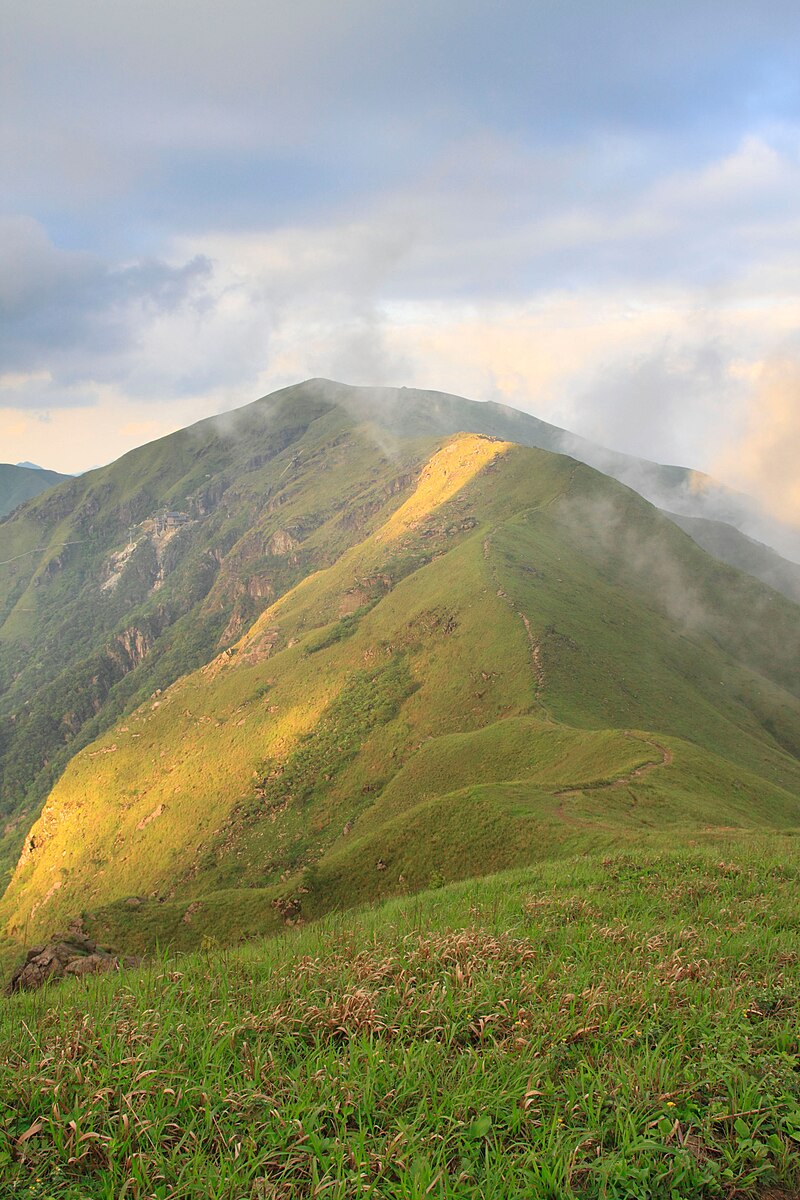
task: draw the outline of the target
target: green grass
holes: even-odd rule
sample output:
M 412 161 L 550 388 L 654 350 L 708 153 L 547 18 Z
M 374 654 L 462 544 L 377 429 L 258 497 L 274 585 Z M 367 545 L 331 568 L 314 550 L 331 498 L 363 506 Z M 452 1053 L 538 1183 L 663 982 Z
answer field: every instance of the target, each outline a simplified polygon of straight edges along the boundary
M 151 696 L 212 659 L 220 644 L 231 644 L 271 602 L 314 571 L 326 568 L 384 519 L 401 501 L 432 449 L 463 429 L 553 451 L 563 448 L 562 431 L 512 409 L 436 393 L 411 390 L 353 388 L 312 379 L 221 418 L 205 421 L 136 450 L 109 466 L 89 473 L 34 499 L 0 525 L 0 830 L 0 873 L 13 868 L 26 833 L 71 757 Z M 662 494 L 685 490 L 690 473 L 607 454 L 606 469 L 622 478 L 644 471 Z M 166 506 L 188 511 L 194 518 L 158 557 L 147 532 L 147 521 Z M 402 548 L 382 565 L 392 583 L 430 558 L 430 547 Z M 763 722 L 780 743 L 798 749 L 791 721 L 775 715 L 775 696 L 761 704 Z M 138 543 L 114 590 L 103 590 L 114 556 L 124 551 L 131 528 Z M 271 536 L 291 527 L 296 550 L 286 562 L 268 551 Z M 131 661 L 119 653 L 118 637 L 134 633 L 149 648 L 143 659 Z M 732 530 L 722 557 L 760 571 Z M 754 593 L 751 609 L 761 630 L 780 626 L 762 606 L 763 591 Z M 344 618 L 327 636 L 346 638 L 356 624 Z M 40 486 L 44 472 L 4 470 Z M 321 622 L 328 626 L 343 614 L 329 611 Z M 772 567 L 761 575 L 774 582 Z
M 67 480 L 69 477 L 50 470 L 26 468 L 0 462 L 0 518 L 11 512 L 21 504 L 45 490 Z
M 425 887 L 431 878 L 453 880 L 573 853 L 580 846 L 614 846 L 657 829 L 797 825 L 800 766 L 791 748 L 800 736 L 800 703 L 790 690 L 796 607 L 713 562 L 637 496 L 565 458 L 464 436 L 439 451 L 405 501 L 325 568 L 312 573 L 272 603 L 227 655 L 179 680 L 73 759 L 31 834 L 36 844 L 0 904 L 3 926 L 18 942 L 43 936 L 83 912 L 123 948 L 151 947 L 157 936 L 191 946 L 206 932 L 226 938 L 273 929 L 277 902 L 309 915 Z M 220 896 L 253 892 L 229 919 Z M 587 526 L 598 517 L 615 532 L 610 545 Z M 190 904 L 202 906 L 186 928 L 182 918 Z
M 318 395 L 289 394 L 238 413 L 223 426 L 212 420 L 151 444 L 40 497 L 0 525 L 0 663 L 0 826 L 11 816 L 21 818 L 0 841 L 0 869 L 13 866 L 25 833 L 71 756 L 151 695 L 211 660 L 222 644 L 233 642 L 271 602 L 312 571 L 328 564 L 403 500 L 404 491 L 433 446 L 406 441 L 390 464 L 374 439 Z M 156 554 L 147 522 L 166 506 L 188 511 L 194 520 Z M 114 589 L 104 590 L 113 555 L 124 551 L 131 529 L 138 544 Z M 120 651 L 118 637 L 132 631 L 147 648 L 143 659 L 130 661 Z M 293 528 L 296 547 L 292 554 L 270 554 L 270 538 L 285 527 Z
M 193 957 L 162 956 L 140 971 L 72 983 L 8 1001 L 0 1007 L 0 1148 L 4 1196 L 36 1200 L 167 1200 L 335 1197 L 573 1200 L 671 1200 L 760 1194 L 768 1186 L 792 1187 L 800 1175 L 800 1055 L 797 1021 L 800 984 L 797 901 L 800 855 L 794 836 L 753 834 L 697 836 L 680 851 L 632 846 L 626 853 L 580 856 L 391 901 L 381 908 L 340 915 L 266 943 L 225 951 L 212 939 Z

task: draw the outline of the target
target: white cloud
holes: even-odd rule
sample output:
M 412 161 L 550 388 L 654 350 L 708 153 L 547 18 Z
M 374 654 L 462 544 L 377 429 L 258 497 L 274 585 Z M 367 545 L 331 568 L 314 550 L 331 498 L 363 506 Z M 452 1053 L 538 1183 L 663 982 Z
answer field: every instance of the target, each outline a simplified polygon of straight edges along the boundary
M 705 157 L 690 170 L 654 160 L 656 145 L 628 135 L 528 147 L 520 137 L 487 130 L 451 143 L 419 176 L 313 219 L 192 235 L 176 230 L 156 258 L 117 258 L 56 247 L 39 223 L 20 217 L 0 225 L 0 302 L 4 307 L 0 401 L 7 411 L 0 433 L 6 435 L 15 409 L 33 414 L 18 458 L 43 459 L 60 448 L 32 417 L 48 411 L 70 446 L 69 419 L 56 416 L 60 408 L 75 408 L 90 463 L 133 445 L 154 420 L 162 431 L 305 377 L 322 374 L 356 383 L 403 383 L 507 401 L 623 450 L 712 468 L 720 440 L 744 437 L 746 372 L 776 354 L 799 327 L 800 222 L 794 216 L 800 173 L 792 139 L 747 135 L 732 150 Z M 751 487 L 767 492 L 767 478 L 751 472 Z M 88 412 L 94 412 L 99 432 L 92 441 Z
M 744 406 L 744 420 L 735 435 L 727 438 L 721 447 L 715 466 L 742 488 L 759 496 L 773 515 L 800 528 L 800 356 L 793 354 L 774 357 L 765 362 L 751 365 L 740 372 L 751 384 Z

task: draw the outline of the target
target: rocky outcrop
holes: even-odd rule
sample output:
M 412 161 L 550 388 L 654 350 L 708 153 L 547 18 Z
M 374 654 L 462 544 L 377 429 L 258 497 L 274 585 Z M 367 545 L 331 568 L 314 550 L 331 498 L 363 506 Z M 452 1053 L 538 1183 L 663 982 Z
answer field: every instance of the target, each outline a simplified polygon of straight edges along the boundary
M 267 553 L 272 556 L 289 556 L 301 544 L 287 529 L 279 529 L 272 534 L 267 544 Z
M 107 652 L 110 657 L 121 665 L 126 673 L 139 665 L 148 655 L 155 640 L 150 632 L 139 628 L 135 626 L 131 626 L 115 636 L 114 642 Z
M 66 978 L 98 973 L 118 969 L 122 966 L 136 966 L 140 960 L 132 956 L 120 957 L 107 948 L 99 946 L 82 933 L 73 932 L 63 935 L 58 935 L 49 943 L 30 948 L 23 962 L 14 972 L 6 988 L 6 994 L 11 995 L 18 992 L 35 990 L 48 982 L 53 982 Z
M 136 826 L 137 830 L 141 830 L 147 827 L 152 822 L 160 817 L 166 809 L 163 803 L 159 803 L 150 813 L 139 821 Z

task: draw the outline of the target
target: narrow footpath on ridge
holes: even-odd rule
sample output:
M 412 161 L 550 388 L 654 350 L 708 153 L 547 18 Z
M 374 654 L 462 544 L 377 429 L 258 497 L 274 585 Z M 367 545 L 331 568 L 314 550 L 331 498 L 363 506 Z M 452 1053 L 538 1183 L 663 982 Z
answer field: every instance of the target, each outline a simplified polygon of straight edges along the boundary
M 624 736 L 656 750 L 660 757 L 655 761 L 649 761 L 614 779 L 562 787 L 551 793 L 560 800 L 556 811 L 559 819 L 571 824 L 591 824 L 566 812 L 565 802 L 568 798 L 588 792 L 605 791 L 623 788 L 644 777 L 653 771 L 672 765 L 674 755 L 670 749 L 654 739 L 624 729 Z M 542 657 L 541 643 L 534 631 L 529 617 L 515 603 L 503 586 L 492 557 L 492 541 L 500 526 L 496 526 L 483 540 L 483 554 L 489 576 L 498 597 L 503 600 L 523 624 L 529 647 L 534 686 L 534 700 L 542 719 L 549 724 L 557 724 L 544 701 L 546 679 Z M 537 512 L 547 508 L 569 491 L 568 487 L 547 503 L 529 511 Z

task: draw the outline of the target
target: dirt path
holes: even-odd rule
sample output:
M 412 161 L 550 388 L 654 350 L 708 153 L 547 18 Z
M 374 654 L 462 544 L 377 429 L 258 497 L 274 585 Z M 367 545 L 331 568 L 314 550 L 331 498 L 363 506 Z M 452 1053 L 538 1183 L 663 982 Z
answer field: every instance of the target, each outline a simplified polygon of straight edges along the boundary
M 16 556 L 8 560 L 4 560 L 0 561 L 0 566 L 8 565 L 26 557 L 39 553 L 45 553 L 49 550 L 63 548 L 78 544 L 85 544 L 81 541 L 69 541 L 62 543 L 58 543 L 54 545 L 46 547 L 38 547 Z
M 543 664 L 541 643 L 533 631 L 530 620 L 508 595 L 503 587 L 492 560 L 492 540 L 501 526 L 496 526 L 483 540 L 483 555 L 489 577 L 496 590 L 496 595 L 502 599 L 523 624 L 530 649 L 531 670 L 533 675 L 535 703 L 544 721 L 550 724 L 556 724 L 544 700 L 546 677 Z M 609 781 L 561 788 L 551 793 L 560 800 L 555 813 L 566 824 L 577 825 L 596 824 L 566 813 L 565 802 L 568 798 L 590 791 L 606 791 L 622 788 L 658 769 L 670 766 L 673 761 L 673 752 L 667 747 L 656 741 L 625 730 L 623 736 L 654 748 L 661 755 L 658 761 L 645 763 L 622 776 Z M 544 510 L 567 493 L 579 464 L 575 465 L 567 488 L 546 503 L 530 510 L 525 515 Z
M 486 562 L 489 576 L 496 589 L 496 595 L 505 601 L 510 609 L 521 621 L 524 627 L 530 650 L 530 657 L 534 683 L 534 700 L 541 716 L 547 723 L 556 724 L 543 699 L 546 677 L 543 665 L 541 643 L 534 633 L 528 616 L 516 606 L 503 587 L 491 560 L 492 539 L 501 526 L 496 526 L 483 540 L 483 555 Z M 546 510 L 569 493 L 577 471 L 581 468 L 582 464 L 576 463 L 572 469 L 566 486 L 543 504 L 531 508 L 520 514 L 526 518 L 532 514 Z
M 554 791 L 553 795 L 560 798 L 556 813 L 561 820 L 568 824 L 580 824 L 587 823 L 568 814 L 565 809 L 565 802 L 567 798 L 589 792 L 602 792 L 629 786 L 634 780 L 642 778 L 655 770 L 670 766 L 674 759 L 674 754 L 669 748 L 652 739 L 636 735 L 629 730 L 625 730 L 623 735 L 630 739 L 652 747 L 661 754 L 660 761 L 646 763 L 615 779 L 607 782 L 586 784 L 582 786 L 567 787 Z
M 541 645 L 534 633 L 529 619 L 525 613 L 517 607 L 502 587 L 491 560 L 491 544 L 496 528 L 483 541 L 483 556 L 486 561 L 489 575 L 496 588 L 496 595 L 504 600 L 513 613 L 520 619 L 524 627 L 529 647 L 534 686 L 534 699 L 543 719 L 549 723 L 555 723 L 542 698 L 545 685 L 545 674 L 542 661 Z

